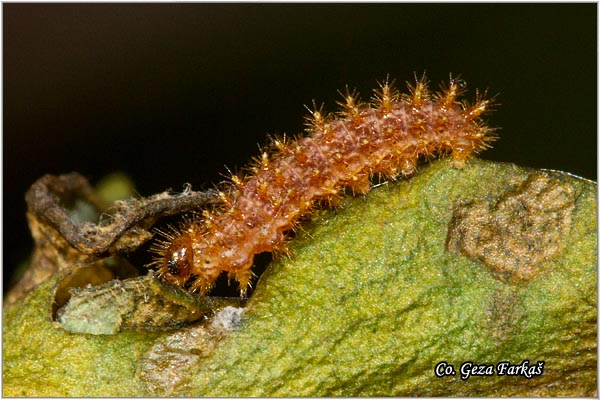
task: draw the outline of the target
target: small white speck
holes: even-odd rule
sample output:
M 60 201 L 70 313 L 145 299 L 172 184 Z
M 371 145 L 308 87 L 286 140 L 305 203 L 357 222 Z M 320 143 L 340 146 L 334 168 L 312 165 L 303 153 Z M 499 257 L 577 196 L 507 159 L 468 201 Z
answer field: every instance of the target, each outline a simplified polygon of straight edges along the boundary
M 215 315 L 212 320 L 212 327 L 216 330 L 223 333 L 236 330 L 240 327 L 241 323 L 242 315 L 245 309 L 240 307 L 240 308 L 229 306 L 227 306 L 216 314 Z

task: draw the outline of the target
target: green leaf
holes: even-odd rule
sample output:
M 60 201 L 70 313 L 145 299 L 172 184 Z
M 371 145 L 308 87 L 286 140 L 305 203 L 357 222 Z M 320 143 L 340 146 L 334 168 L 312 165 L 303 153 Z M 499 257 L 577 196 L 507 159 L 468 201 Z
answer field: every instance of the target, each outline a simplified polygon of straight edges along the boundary
M 382 185 L 365 196 L 349 197 L 336 209 L 319 211 L 297 233 L 291 244 L 294 256 L 279 258 L 268 267 L 243 311 L 229 307 L 199 325 L 170 332 L 122 332 L 116 335 L 102 336 L 68 333 L 50 319 L 50 292 L 54 281 L 46 281 L 22 301 L 4 310 L 4 349 L 3 390 L 5 396 L 516 396 L 593 396 L 597 386 L 597 253 L 596 184 L 561 173 L 530 170 L 511 165 L 472 160 L 464 170 L 453 169 L 445 159 L 423 168 L 414 178 Z M 521 365 L 526 359 L 531 367 L 544 362 L 540 376 L 499 376 L 495 366 L 503 361 Z M 466 362 L 493 366 L 494 375 L 461 379 L 460 365 Z M 454 366 L 456 375 L 437 378 L 433 369 L 442 361 Z M 508 239 L 523 234 L 536 256 L 524 257 L 520 241 Z M 482 256 L 505 248 L 504 257 L 490 259 Z M 460 219 L 475 205 L 478 213 Z M 498 259 L 505 260 L 499 272 Z

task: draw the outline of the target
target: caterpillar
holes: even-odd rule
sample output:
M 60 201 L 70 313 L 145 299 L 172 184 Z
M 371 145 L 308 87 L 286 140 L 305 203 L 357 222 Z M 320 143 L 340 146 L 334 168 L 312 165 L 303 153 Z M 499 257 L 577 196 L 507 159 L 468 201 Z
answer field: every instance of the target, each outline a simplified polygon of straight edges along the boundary
M 460 98 L 466 87 L 462 80 L 453 78 L 436 93 L 429 92 L 427 79 L 423 76 L 408 84 L 408 93 L 402 95 L 387 80 L 379 85 L 369 103 L 360 102 L 357 93 L 346 90 L 340 112 L 328 115 L 316 107 L 307 119 L 306 135 L 291 139 L 285 136 L 271 139 L 269 147 L 256 159 L 246 175 L 230 174 L 230 179 L 220 185 L 218 207 L 202 212 L 201 216 L 186 220 L 180 227 L 158 232 L 163 236 L 150 248 L 155 257 L 149 266 L 157 268 L 160 279 L 206 295 L 223 272 L 239 283 L 240 292 L 244 297 L 251 280 L 254 255 L 264 252 L 286 252 L 286 232 L 295 228 L 299 218 L 308 214 L 319 201 L 335 201 L 347 187 L 355 194 L 366 194 L 371 188 L 370 178 L 375 175 L 392 180 L 414 174 L 418 160 L 451 154 L 453 167 L 462 168 L 469 157 L 488 147 L 498 137 L 480 118 L 491 107 L 492 100 L 477 92 L 475 101 L 471 105 Z

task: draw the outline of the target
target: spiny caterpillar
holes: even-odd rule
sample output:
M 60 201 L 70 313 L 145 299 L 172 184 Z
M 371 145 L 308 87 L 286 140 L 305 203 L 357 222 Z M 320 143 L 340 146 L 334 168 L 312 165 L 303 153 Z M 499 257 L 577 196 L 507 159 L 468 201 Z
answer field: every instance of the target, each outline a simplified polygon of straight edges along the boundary
M 285 251 L 285 232 L 294 228 L 300 218 L 310 212 L 318 201 L 335 201 L 346 186 L 354 193 L 363 194 L 371 190 L 370 177 L 375 174 L 388 180 L 414 173 L 419 158 L 431 159 L 435 154 L 444 155 L 451 153 L 453 166 L 461 168 L 472 154 L 487 148 L 496 137 L 493 130 L 480 121 L 480 116 L 489 109 L 491 101 L 477 94 L 475 102 L 469 105 L 459 98 L 464 88 L 463 81 L 451 78 L 439 93 L 430 94 L 424 76 L 413 85 L 408 84 L 409 94 L 399 94 L 387 81 L 379 86 L 370 104 L 360 103 L 355 93 L 346 92 L 341 111 L 334 115 L 324 115 L 321 109 L 312 111 L 308 121 L 307 136 L 289 140 L 285 137 L 273 139 L 269 149 L 261 154 L 246 176 L 231 174 L 230 182 L 224 182 L 219 193 L 219 206 L 202 212 L 202 217 L 185 221 L 179 229 L 171 228 L 169 232 L 160 232 L 164 238 L 156 242 L 150 251 L 157 255 L 151 265 L 158 266 L 158 274 L 162 279 L 205 295 L 222 272 L 227 272 L 228 278 L 237 280 L 243 297 L 250 282 L 254 255 L 264 252 Z

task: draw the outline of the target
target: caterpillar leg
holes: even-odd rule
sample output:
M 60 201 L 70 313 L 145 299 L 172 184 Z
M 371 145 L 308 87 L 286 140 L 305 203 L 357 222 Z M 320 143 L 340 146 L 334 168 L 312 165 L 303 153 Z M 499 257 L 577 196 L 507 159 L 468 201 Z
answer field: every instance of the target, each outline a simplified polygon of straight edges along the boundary
M 228 274 L 228 279 L 237 281 L 239 285 L 240 291 L 240 297 L 245 298 L 247 294 L 247 290 L 252 287 L 250 281 L 254 275 L 250 269 L 247 269 L 243 271 L 230 271 Z
M 462 169 L 466 166 L 468 158 L 472 155 L 472 149 L 466 149 L 462 147 L 458 147 L 452 150 L 452 159 L 451 164 L 453 168 Z

